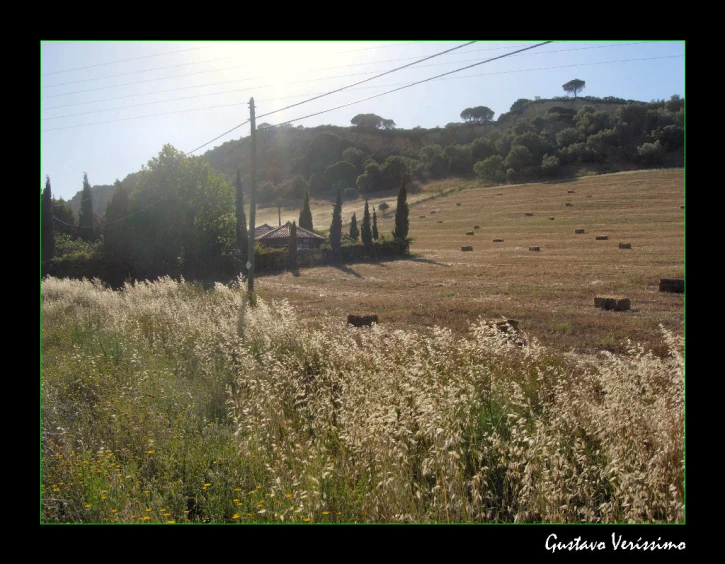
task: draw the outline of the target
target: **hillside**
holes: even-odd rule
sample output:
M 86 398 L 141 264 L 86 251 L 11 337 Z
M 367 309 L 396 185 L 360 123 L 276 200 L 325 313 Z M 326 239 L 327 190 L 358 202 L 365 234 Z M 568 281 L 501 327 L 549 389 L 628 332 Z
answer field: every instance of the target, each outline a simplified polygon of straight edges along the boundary
M 508 181 L 538 180 L 544 175 L 576 176 L 587 170 L 611 172 L 653 166 L 684 166 L 684 100 L 674 95 L 669 101 L 640 102 L 611 97 L 599 98 L 585 96 L 576 98 L 520 99 L 495 120 L 480 122 L 473 121 L 449 123 L 444 127 L 407 129 L 324 125 L 311 128 L 257 124 L 257 171 L 258 203 L 263 206 L 276 200 L 298 203 L 308 186 L 313 197 L 334 198 L 334 181 L 328 177 L 327 168 L 343 162 L 351 171 L 336 180 L 359 195 L 362 189 L 356 179 L 365 172 L 367 164 L 376 163 L 382 168 L 391 156 L 404 157 L 407 171 L 412 180 L 422 182 L 443 177 L 472 177 L 475 163 L 494 155 L 501 156 L 503 169 L 488 174 L 500 184 L 509 168 L 516 174 Z M 239 166 L 249 186 L 251 136 L 224 142 L 201 156 L 231 184 Z M 113 186 L 94 186 L 94 212 L 102 215 L 114 192 Z M 512 156 L 511 148 L 519 142 L 531 153 L 522 160 L 519 152 Z M 123 182 L 133 190 L 139 171 L 128 175 Z M 80 192 L 70 201 L 74 211 L 79 212 Z M 542 171 L 543 157 L 557 158 L 549 163 L 546 171 Z

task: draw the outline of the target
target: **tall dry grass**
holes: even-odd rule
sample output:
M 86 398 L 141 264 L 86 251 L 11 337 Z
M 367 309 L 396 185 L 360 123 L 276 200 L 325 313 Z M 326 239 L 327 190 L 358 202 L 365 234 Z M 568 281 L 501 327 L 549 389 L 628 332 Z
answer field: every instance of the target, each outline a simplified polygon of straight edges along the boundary
M 207 290 L 170 279 L 128 285 L 114 293 L 97 282 L 45 279 L 43 283 L 43 499 L 45 520 L 137 521 L 145 520 L 407 522 L 684 522 L 684 369 L 682 340 L 663 330 L 671 351 L 665 358 L 655 357 L 633 344 L 628 354 L 591 357 L 554 352 L 533 340 L 521 347 L 481 319 L 472 324 L 466 337 L 441 328 L 425 331 L 355 328 L 330 319 L 303 319 L 288 303 L 261 300 L 250 308 L 239 283 Z M 118 469 L 84 478 L 73 459 L 95 460 L 99 451 L 113 453 Z M 114 496 L 115 510 L 99 501 L 98 490 Z M 140 512 L 138 502 L 150 497 L 156 501 Z M 220 446 L 212 457 L 209 444 Z

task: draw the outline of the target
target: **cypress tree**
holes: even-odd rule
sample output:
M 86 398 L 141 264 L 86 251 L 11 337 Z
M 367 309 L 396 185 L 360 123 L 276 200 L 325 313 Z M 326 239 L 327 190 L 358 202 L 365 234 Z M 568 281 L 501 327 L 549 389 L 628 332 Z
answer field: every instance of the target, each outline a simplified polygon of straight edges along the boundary
M 290 233 L 288 254 L 289 266 L 290 269 L 295 270 L 297 269 L 297 229 L 296 224 L 294 220 L 290 226 Z
M 409 210 L 407 202 L 407 192 L 405 182 L 403 182 L 399 190 L 397 201 L 397 206 L 395 216 L 395 227 L 393 233 L 393 238 L 404 240 L 406 239 L 409 231 Z
M 361 229 L 361 237 L 364 247 L 369 250 L 372 246 L 373 237 L 371 227 L 371 219 L 370 217 L 368 201 L 366 199 L 364 210 L 364 214 Z
M 338 186 L 336 202 L 333 208 L 332 221 L 330 229 L 330 242 L 335 258 L 338 259 L 341 254 L 342 220 L 341 218 L 342 204 L 342 190 Z
M 54 247 L 55 241 L 54 234 L 53 203 L 50 179 L 46 175 L 46 184 L 42 193 L 41 206 L 41 262 L 46 263 L 52 259 L 54 254 Z
M 313 229 L 312 215 L 311 213 L 309 200 L 310 200 L 309 188 L 306 192 L 304 201 L 303 208 L 300 213 L 299 220 L 299 226 L 310 231 L 314 230 Z
M 248 248 L 249 244 L 248 237 L 248 232 L 246 222 L 246 218 L 244 210 L 243 195 L 240 166 L 237 169 L 236 184 L 236 229 L 237 247 L 241 252 L 242 264 L 246 263 L 248 256 Z
M 353 240 L 357 241 L 359 238 L 360 234 L 359 230 L 357 226 L 356 214 L 354 213 L 353 213 L 351 221 L 350 230 L 350 236 Z
M 372 236 L 373 240 L 378 240 L 379 236 L 377 224 L 377 221 L 375 209 L 373 209 L 373 217 L 372 232 Z
M 86 172 L 84 172 L 84 176 L 83 187 L 81 195 L 79 218 L 79 235 L 86 241 L 93 241 L 95 237 L 93 221 L 93 214 L 91 189 Z

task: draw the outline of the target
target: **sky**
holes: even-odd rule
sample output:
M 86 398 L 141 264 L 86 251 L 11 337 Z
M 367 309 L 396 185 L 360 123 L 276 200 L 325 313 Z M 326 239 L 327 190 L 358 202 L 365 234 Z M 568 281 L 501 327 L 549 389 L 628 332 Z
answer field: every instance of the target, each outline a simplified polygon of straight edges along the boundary
M 50 177 L 52 196 L 68 200 L 82 189 L 84 171 L 91 185 L 109 185 L 142 168 L 168 143 L 186 154 L 201 155 L 222 143 L 250 136 L 250 98 L 254 98 L 256 125 L 286 123 L 307 128 L 322 125 L 351 126 L 350 120 L 357 114 L 372 113 L 394 121 L 397 128 L 430 128 L 463 121 L 459 114 L 468 107 L 485 106 L 494 111 L 494 121 L 520 98 L 568 96 L 561 86 L 575 78 L 586 82 L 579 96 L 614 97 L 647 102 L 685 95 L 685 41 L 494 41 L 309 41 L 41 41 L 41 191 Z

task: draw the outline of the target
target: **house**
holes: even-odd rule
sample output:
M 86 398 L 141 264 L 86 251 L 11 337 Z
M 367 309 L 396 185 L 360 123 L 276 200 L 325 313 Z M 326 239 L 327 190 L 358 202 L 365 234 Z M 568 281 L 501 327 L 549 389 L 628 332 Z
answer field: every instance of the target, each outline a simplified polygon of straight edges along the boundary
M 287 247 L 289 244 L 291 221 L 277 228 L 265 232 L 257 236 L 258 231 L 255 228 L 255 241 L 257 241 L 262 245 L 268 247 Z M 315 248 L 319 248 L 322 243 L 326 241 L 326 238 L 298 226 L 297 229 L 297 249 Z
M 255 240 L 259 238 L 261 236 L 275 229 L 271 226 L 265 223 L 265 224 L 260 225 L 255 227 Z

